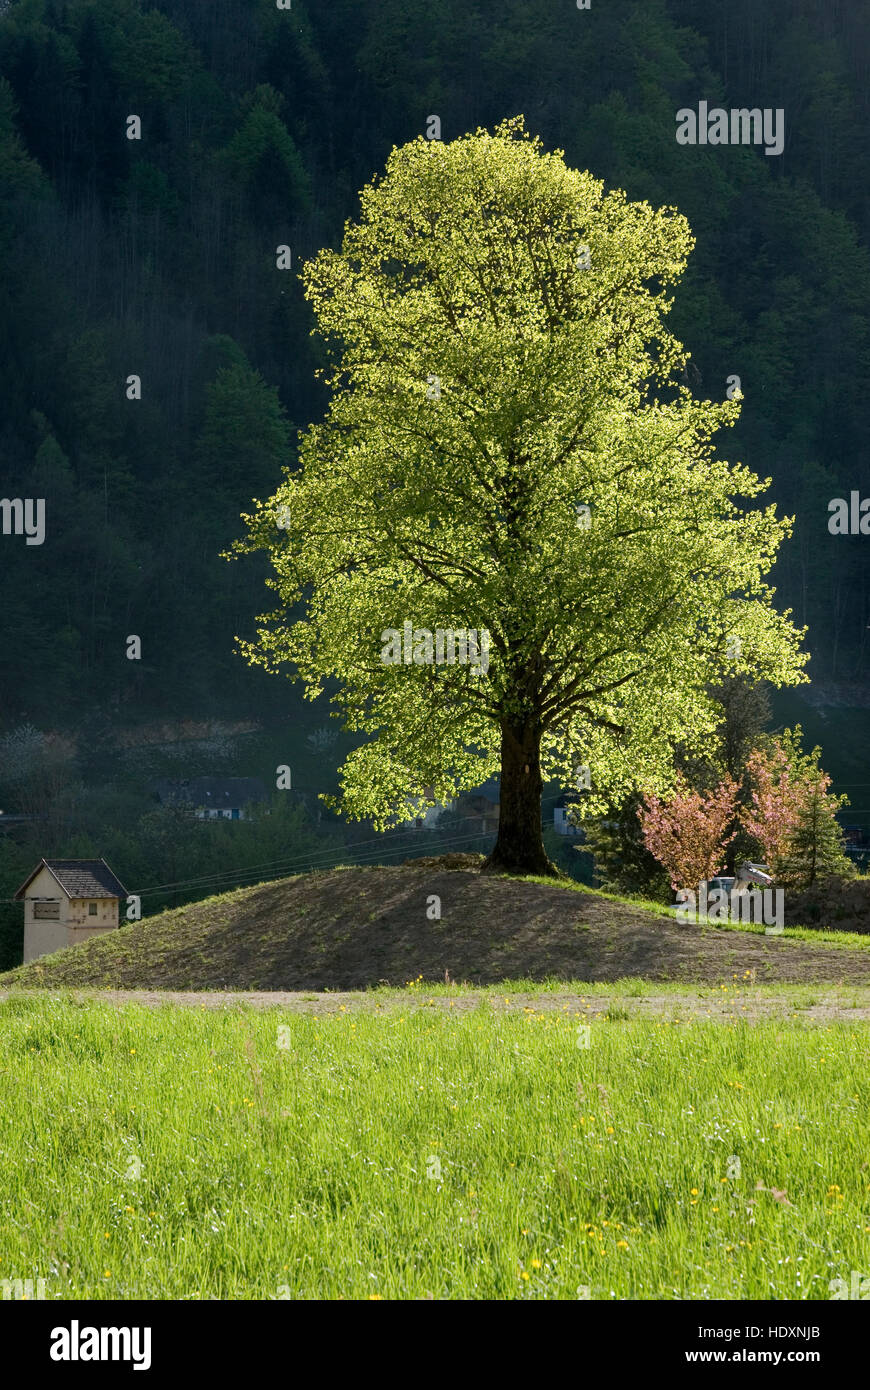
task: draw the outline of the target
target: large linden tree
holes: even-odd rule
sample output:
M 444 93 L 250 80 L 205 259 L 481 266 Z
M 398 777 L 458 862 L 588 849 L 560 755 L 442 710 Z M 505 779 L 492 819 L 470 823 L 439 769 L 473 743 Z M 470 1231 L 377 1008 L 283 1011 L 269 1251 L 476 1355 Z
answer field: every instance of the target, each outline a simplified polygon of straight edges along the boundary
M 710 436 L 738 418 L 739 401 L 695 401 L 679 379 L 687 354 L 663 323 L 694 240 L 677 210 L 631 202 L 528 137 L 519 118 L 449 143 L 419 139 L 391 153 L 384 176 L 362 191 L 360 220 L 347 226 L 341 249 L 320 251 L 301 277 L 327 351 L 328 412 L 300 440 L 300 464 L 246 520 L 248 533 L 235 549 L 269 551 L 280 607 L 259 619 L 257 640 L 241 644 L 249 659 L 275 671 L 289 663 L 312 699 L 328 688 L 348 727 L 368 735 L 342 766 L 341 809 L 382 827 L 404 820 L 424 793 L 441 802 L 500 773 L 500 822 L 490 870 L 554 874 L 540 835 L 542 782 L 576 785 L 594 813 L 633 790 L 666 791 L 672 784 L 674 747 L 700 748 L 722 718 L 710 688 L 729 674 L 791 685 L 803 680 L 799 632 L 774 607 L 765 577 L 791 524 L 772 507 L 741 508 L 770 485 L 744 467 L 715 459 Z M 461 633 L 489 634 L 488 662 L 465 660 Z M 413 635 L 390 660 L 388 632 L 408 633 Z M 433 649 L 437 629 L 458 637 Z

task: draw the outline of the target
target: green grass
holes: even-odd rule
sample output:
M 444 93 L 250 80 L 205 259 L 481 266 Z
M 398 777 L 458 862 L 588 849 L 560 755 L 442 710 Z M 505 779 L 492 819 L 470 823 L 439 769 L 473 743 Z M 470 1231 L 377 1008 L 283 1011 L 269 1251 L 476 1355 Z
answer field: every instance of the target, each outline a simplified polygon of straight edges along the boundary
M 471 992 L 478 997 L 509 1000 L 512 996 L 573 995 L 588 998 L 649 998 L 672 995 L 685 999 L 719 999 L 723 990 L 733 990 L 743 1001 L 776 1000 L 793 1008 L 811 1007 L 815 1003 L 840 1007 L 867 1007 L 870 1002 L 870 985 L 815 983 L 811 985 L 792 983 L 766 983 L 753 980 L 744 974 L 733 973 L 729 984 L 690 984 L 683 981 L 651 981 L 638 977 L 627 977 L 610 982 L 592 982 L 551 977 L 537 981 L 522 977 L 492 984 L 476 985 L 413 980 L 403 987 L 376 986 L 364 991 L 332 991 L 345 997 L 389 999 L 407 997 L 448 998 Z M 304 995 L 307 1000 L 316 1000 L 318 995 Z
M 0 1279 L 45 1278 L 48 1298 L 578 1298 L 723 1299 L 827 1299 L 830 1280 L 869 1270 L 870 1046 L 865 1026 L 594 1020 L 584 1048 L 576 1013 L 495 1012 L 486 995 L 464 1016 L 427 1008 L 400 991 L 372 1010 L 321 1017 L 241 1008 L 218 1012 L 14 996 L 0 1006 Z
M 517 876 L 517 880 L 564 888 L 570 891 L 590 894 L 603 899 L 675 921 L 674 907 L 647 898 L 619 895 L 569 879 L 557 880 L 535 875 L 531 876 Z M 808 941 L 819 944 L 858 948 L 870 950 L 870 934 L 835 930 L 828 931 L 815 927 L 795 925 L 784 928 L 780 936 L 785 939 Z M 733 921 L 708 918 L 701 924 L 705 930 L 734 931 L 748 934 L 765 935 L 766 931 L 764 924 L 746 921 Z

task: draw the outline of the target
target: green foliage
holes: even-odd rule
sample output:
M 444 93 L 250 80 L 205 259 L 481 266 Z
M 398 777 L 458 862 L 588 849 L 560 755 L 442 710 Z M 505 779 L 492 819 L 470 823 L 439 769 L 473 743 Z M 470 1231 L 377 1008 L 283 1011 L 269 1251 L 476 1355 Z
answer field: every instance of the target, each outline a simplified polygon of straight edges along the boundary
M 28 157 L 26 150 L 16 128 L 17 103 L 11 86 L 5 78 L 0 78 L 0 189 L 2 189 L 4 202 L 21 192 L 37 192 L 41 187 L 40 171 L 36 161 Z
M 817 746 L 808 754 L 801 749 L 801 729 L 799 725 L 793 730 L 786 730 L 781 740 L 801 793 L 796 825 L 789 835 L 777 879 L 798 890 L 811 888 L 827 879 L 846 879 L 855 877 L 855 867 L 845 852 L 843 830 L 836 818 L 838 812 L 850 803 L 847 795 L 835 795 L 830 791 L 831 779 L 820 767 L 821 748 Z
M 215 491 L 229 500 L 240 476 L 252 488 L 262 485 L 275 476 L 286 463 L 289 445 L 289 427 L 276 390 L 265 382 L 260 374 L 244 362 L 220 368 L 214 381 L 206 387 L 204 422 L 197 441 L 195 458 L 203 487 Z
M 310 191 L 306 174 L 295 143 L 283 123 L 280 114 L 284 98 L 269 85 L 261 85 L 243 100 L 242 107 L 246 112 L 241 125 L 221 157 L 230 175 L 247 192 L 260 200 L 260 209 L 267 198 L 279 200 L 284 216 L 309 209 Z
M 531 730 L 540 743 L 543 777 L 569 779 L 577 762 L 594 768 L 593 812 L 615 795 L 667 782 L 675 744 L 699 744 L 716 728 L 717 711 L 705 687 L 730 668 L 785 685 L 803 680 L 797 632 L 773 607 L 763 577 L 789 527 L 772 508 L 742 511 L 733 497 L 755 498 L 766 486 L 744 467 L 715 459 L 709 435 L 737 418 L 738 402 L 698 402 L 673 380 L 686 355 L 663 321 L 693 241 L 677 210 L 629 202 L 524 135 L 520 118 L 448 144 L 419 139 L 391 154 L 384 179 L 363 190 L 361 221 L 348 225 L 341 251 L 323 251 L 305 267 L 304 284 L 332 356 L 323 374 L 332 394 L 326 420 L 308 431 L 300 446 L 301 469 L 248 519 L 250 536 L 237 549 L 269 551 L 282 607 L 262 619 L 258 642 L 241 644 L 249 659 L 270 669 L 292 661 L 313 698 L 331 678 L 350 727 L 373 736 L 344 763 L 342 805 L 350 814 L 383 825 L 406 814 L 408 798 L 427 785 L 442 802 L 496 770 L 503 729 Z M 485 628 L 494 644 L 486 681 L 468 666 L 389 665 L 378 655 L 387 635 L 410 618 L 415 628 Z M 307 619 L 289 627 L 286 614 L 305 599 Z M 591 528 L 577 525 L 577 503 L 591 507 Z M 588 245 L 593 268 L 579 266 Z
M 597 880 L 603 888 L 624 894 L 646 896 L 658 901 L 669 902 L 672 896 L 667 873 L 646 847 L 637 810 L 642 806 L 642 795 L 635 793 L 627 798 L 604 818 L 590 821 L 584 825 L 585 842 L 594 857 Z
M 672 330 L 692 353 L 680 376 L 697 397 L 722 400 L 727 374 L 741 372 L 745 397 L 730 451 L 772 482 L 772 496 L 797 522 L 776 563 L 777 602 L 810 627 L 814 677 L 858 682 L 868 675 L 863 544 L 826 532 L 827 501 L 865 483 L 856 468 L 870 430 L 870 396 L 854 387 L 870 364 L 870 262 L 867 257 L 870 102 L 859 64 L 866 36 L 861 6 L 795 8 L 790 0 L 734 0 L 727 25 L 709 4 L 626 0 L 586 23 L 569 1 L 521 0 L 495 7 L 444 0 L 434 29 L 427 10 L 394 0 L 336 0 L 280 13 L 273 3 L 219 5 L 160 0 L 144 8 L 130 0 L 17 0 L 0 14 L 0 357 L 15 368 L 0 375 L 4 494 L 30 496 L 30 470 L 45 437 L 30 417 L 38 409 L 73 473 L 75 501 L 62 474 L 46 498 L 53 539 L 41 552 L 4 546 L 5 641 L 0 649 L 0 720 L 71 728 L 94 706 L 108 718 L 174 708 L 233 713 L 277 709 L 287 695 L 232 656 L 232 634 L 257 604 L 264 570 L 253 562 L 229 575 L 216 553 L 250 499 L 272 486 L 221 460 L 227 487 L 209 488 L 193 460 L 216 364 L 202 365 L 212 336 L 232 339 L 295 423 L 319 419 L 325 399 L 312 377 L 322 350 L 294 275 L 275 270 L 275 245 L 291 243 L 295 264 L 320 246 L 337 246 L 357 198 L 391 147 L 422 131 L 428 112 L 441 112 L 447 139 L 525 108 L 548 149 L 564 145 L 569 166 L 589 169 L 630 199 L 680 207 L 697 242 L 671 316 Z M 674 111 L 702 95 L 736 106 L 763 90 L 768 104 L 790 107 L 786 152 L 774 160 L 753 149 L 681 149 L 673 139 Z M 135 614 L 148 639 L 149 670 L 133 673 L 117 657 Z M 143 401 L 126 403 L 122 382 L 133 369 L 143 378 Z M 145 140 L 127 142 L 123 125 L 131 109 L 143 116 Z M 116 535 L 130 562 L 103 552 Z M 20 653 L 28 645 L 28 680 L 22 688 Z
M 842 829 L 835 819 L 837 809 L 847 799 L 833 797 L 819 784 L 811 789 L 801 813 L 798 825 L 790 838 L 787 854 L 781 876 L 783 881 L 799 888 L 810 887 L 820 880 L 830 877 L 843 878 L 855 876 L 855 867 L 844 851 L 844 839 Z
M 195 55 L 171 21 L 155 8 L 143 13 L 134 4 L 123 4 L 123 20 L 112 28 L 111 60 L 114 74 L 119 85 L 123 87 L 132 103 L 148 103 L 167 104 L 178 98 L 196 61 Z

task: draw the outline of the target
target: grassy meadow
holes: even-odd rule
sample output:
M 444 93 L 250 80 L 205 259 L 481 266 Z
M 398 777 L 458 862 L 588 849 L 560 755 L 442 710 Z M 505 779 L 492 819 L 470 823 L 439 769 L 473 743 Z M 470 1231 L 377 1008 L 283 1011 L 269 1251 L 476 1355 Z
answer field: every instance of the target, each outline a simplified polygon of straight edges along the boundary
M 484 994 L 465 1012 L 414 988 L 380 993 L 373 1007 L 325 1013 L 235 1008 L 218 1011 L 14 995 L 0 1004 L 0 1279 L 45 1279 L 46 1298 L 243 1299 L 578 1299 L 828 1299 L 830 1281 L 870 1269 L 870 1045 L 867 1028 L 841 1022 L 815 1027 L 795 1018 L 751 1022 L 625 1018 L 620 1008 L 584 1024 L 582 1010 L 502 1009 Z

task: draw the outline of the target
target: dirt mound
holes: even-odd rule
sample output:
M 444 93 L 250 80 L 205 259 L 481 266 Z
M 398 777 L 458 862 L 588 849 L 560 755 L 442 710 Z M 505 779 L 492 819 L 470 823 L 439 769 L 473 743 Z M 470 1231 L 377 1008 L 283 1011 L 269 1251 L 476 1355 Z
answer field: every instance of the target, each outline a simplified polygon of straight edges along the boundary
M 798 924 L 812 927 L 821 926 L 827 931 L 846 931 L 870 934 L 870 879 L 862 878 L 850 880 L 833 879 L 802 891 L 786 889 L 784 893 L 784 919 L 787 924 Z
M 442 869 L 450 871 L 458 871 L 479 872 L 485 861 L 485 856 L 481 854 L 465 853 L 447 853 L 440 856 L 423 857 L 403 860 L 403 867 L 434 869 Z
M 0 985 L 185 990 L 255 989 L 284 990 L 362 989 L 383 982 L 400 986 L 417 979 L 481 984 L 513 979 L 611 982 L 624 977 L 717 983 L 754 971 L 756 982 L 811 981 L 870 983 L 870 951 L 679 923 L 670 917 L 557 884 L 540 884 L 439 867 L 430 869 L 418 861 L 410 867 L 349 868 L 273 881 L 170 911 L 0 975 Z

